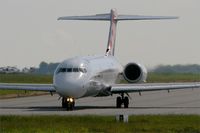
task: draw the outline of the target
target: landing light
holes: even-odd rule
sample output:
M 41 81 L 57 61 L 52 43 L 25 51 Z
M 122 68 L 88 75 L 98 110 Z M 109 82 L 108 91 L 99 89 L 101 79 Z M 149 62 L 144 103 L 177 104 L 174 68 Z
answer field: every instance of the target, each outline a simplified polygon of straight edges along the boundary
M 73 102 L 73 98 L 70 98 L 70 102 Z
M 73 98 L 67 98 L 68 103 L 69 102 L 73 102 L 74 101 Z

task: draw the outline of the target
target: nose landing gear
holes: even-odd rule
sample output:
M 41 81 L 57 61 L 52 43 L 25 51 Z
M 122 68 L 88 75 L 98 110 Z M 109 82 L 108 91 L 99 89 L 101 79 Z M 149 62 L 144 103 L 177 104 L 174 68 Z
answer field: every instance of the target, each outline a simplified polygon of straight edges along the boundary
M 126 95 L 124 98 L 124 93 L 121 93 L 121 97 L 119 96 L 117 97 L 116 102 L 116 106 L 117 108 L 121 108 L 122 104 L 124 105 L 124 108 L 128 108 L 129 104 L 129 99 Z
M 68 110 L 73 110 L 75 105 L 75 100 L 76 99 L 72 98 L 67 97 L 69 98 L 63 97 L 62 100 L 62 107 L 67 109 Z

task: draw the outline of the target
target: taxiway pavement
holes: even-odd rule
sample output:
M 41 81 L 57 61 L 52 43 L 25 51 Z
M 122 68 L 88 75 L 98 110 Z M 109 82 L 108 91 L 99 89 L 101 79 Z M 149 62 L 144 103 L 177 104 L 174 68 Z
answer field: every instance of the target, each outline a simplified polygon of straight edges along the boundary
M 147 92 L 143 92 L 141 97 L 138 93 L 130 93 L 131 98 L 128 110 L 123 108 L 119 109 L 115 108 L 116 104 L 116 95 L 111 96 L 107 97 L 92 97 L 84 98 L 76 100 L 76 105 L 75 110 L 71 111 L 67 111 L 61 107 L 61 100 L 58 100 L 59 96 L 57 95 L 52 96 L 50 95 L 37 96 L 20 98 L 4 99 L 0 100 L 0 115 L 112 115 L 125 114 L 129 115 L 150 114 L 196 114 L 200 115 L 200 89 L 189 89 L 185 90 L 174 90 L 169 93 L 167 91 Z

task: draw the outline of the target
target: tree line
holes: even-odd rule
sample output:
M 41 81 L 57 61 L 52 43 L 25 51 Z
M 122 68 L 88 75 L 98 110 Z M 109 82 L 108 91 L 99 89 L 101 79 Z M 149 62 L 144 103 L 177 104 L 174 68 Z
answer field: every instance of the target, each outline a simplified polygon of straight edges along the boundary
M 200 74 L 200 65 L 196 64 L 192 64 L 190 65 L 160 65 L 156 67 L 153 69 L 149 70 L 150 72 L 159 73 L 191 73 Z M 59 64 L 60 63 L 48 63 L 43 61 L 43 62 L 40 63 L 38 68 L 35 68 L 35 71 L 32 73 L 41 74 L 53 74 L 55 70 Z
M 193 65 L 160 65 L 156 67 L 152 70 L 152 72 L 159 73 L 189 73 L 200 74 L 200 65 L 196 64 L 191 64 Z
M 34 72 L 32 73 L 39 74 L 47 74 L 52 75 L 56 69 L 59 64 L 60 63 L 47 63 L 43 61 L 43 62 L 40 63 L 38 68 L 35 68 Z

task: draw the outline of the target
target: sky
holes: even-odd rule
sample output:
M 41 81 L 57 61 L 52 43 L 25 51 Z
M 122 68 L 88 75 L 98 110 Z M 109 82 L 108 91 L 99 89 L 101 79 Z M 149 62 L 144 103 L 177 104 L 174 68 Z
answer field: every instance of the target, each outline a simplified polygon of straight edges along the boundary
M 124 21 L 118 23 L 115 55 L 118 60 L 124 65 L 129 62 L 138 62 L 150 68 L 162 64 L 167 64 L 171 65 L 178 64 L 200 64 L 200 7 L 200 0 L 126 0 L 122 1 L 110 0 L 86 0 L 82 1 L 74 0 L 0 0 L 0 67 L 5 66 L 16 66 L 20 68 L 33 66 L 37 67 L 41 61 L 52 62 L 60 62 L 68 58 L 76 56 L 93 55 L 97 54 L 98 55 L 104 54 L 107 44 L 109 29 L 109 22 L 85 21 L 58 21 L 57 18 L 61 16 L 80 15 L 91 15 L 96 14 L 109 13 L 111 8 L 115 8 L 119 14 L 166 16 L 177 16 L 181 17 L 177 20 L 135 21 Z

